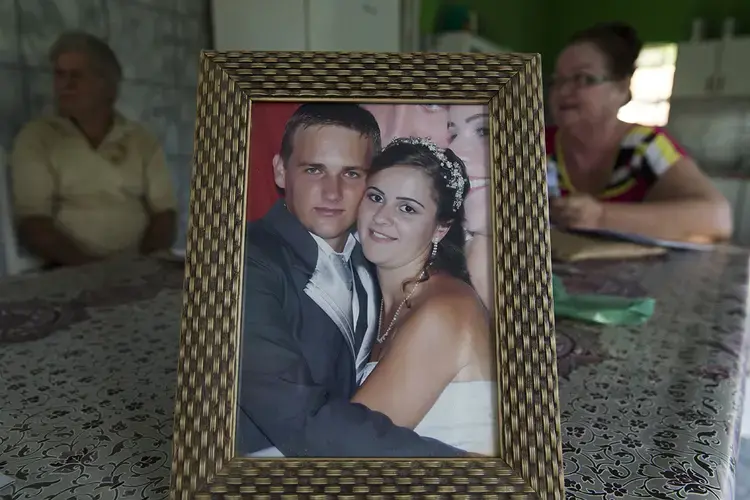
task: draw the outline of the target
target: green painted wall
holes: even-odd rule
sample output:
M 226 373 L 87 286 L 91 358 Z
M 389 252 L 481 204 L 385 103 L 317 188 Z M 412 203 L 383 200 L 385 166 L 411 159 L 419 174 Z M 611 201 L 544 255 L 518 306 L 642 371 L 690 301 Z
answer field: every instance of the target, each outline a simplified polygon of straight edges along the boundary
M 545 75 L 551 71 L 556 56 L 567 40 L 574 32 L 597 22 L 619 20 L 631 23 L 645 42 L 674 42 L 689 39 L 692 23 L 695 18 L 703 18 L 708 36 L 719 36 L 724 17 L 736 17 L 737 33 L 750 34 L 750 0 L 512 0 L 422 0 L 422 27 L 425 32 L 431 32 L 443 3 L 465 5 L 477 11 L 479 18 L 479 29 L 482 36 L 520 52 L 537 52 L 542 54 Z

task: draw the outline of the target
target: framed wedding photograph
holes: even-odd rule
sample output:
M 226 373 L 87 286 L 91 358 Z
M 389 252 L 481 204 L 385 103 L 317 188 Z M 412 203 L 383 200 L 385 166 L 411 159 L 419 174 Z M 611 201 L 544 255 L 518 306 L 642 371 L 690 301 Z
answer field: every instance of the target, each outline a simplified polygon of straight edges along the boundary
M 490 497 L 560 499 L 564 495 L 552 296 L 540 57 L 534 54 L 427 54 L 274 52 L 202 52 L 174 428 L 172 498 L 272 498 L 281 495 Z

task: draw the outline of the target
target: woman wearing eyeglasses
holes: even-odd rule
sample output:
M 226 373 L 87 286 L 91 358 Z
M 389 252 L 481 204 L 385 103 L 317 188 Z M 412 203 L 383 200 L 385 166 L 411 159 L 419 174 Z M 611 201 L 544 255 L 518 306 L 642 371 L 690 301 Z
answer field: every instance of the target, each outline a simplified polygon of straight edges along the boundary
M 550 102 L 556 126 L 546 129 L 547 170 L 556 172 L 559 195 L 550 200 L 550 218 L 555 225 L 577 229 L 607 229 L 665 239 L 688 241 L 715 241 L 728 239 L 732 232 L 732 214 L 728 202 L 683 150 L 662 128 L 625 123 L 617 119 L 618 110 L 630 100 L 630 81 L 642 46 L 633 27 L 618 23 L 594 26 L 575 35 L 558 58 L 550 89 Z

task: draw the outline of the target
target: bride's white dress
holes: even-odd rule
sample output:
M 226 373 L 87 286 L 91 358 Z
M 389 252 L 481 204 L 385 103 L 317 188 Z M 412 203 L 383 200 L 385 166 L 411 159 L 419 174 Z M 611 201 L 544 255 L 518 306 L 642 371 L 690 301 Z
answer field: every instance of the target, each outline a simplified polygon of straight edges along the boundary
M 452 382 L 446 387 L 430 410 L 414 430 L 421 436 L 432 438 L 465 451 L 497 457 L 498 430 L 497 411 L 497 390 L 495 381 L 467 381 L 465 382 Z M 378 362 L 370 362 L 365 367 L 360 378 L 360 386 L 375 368 Z
M 452 382 L 446 387 L 430 410 L 414 430 L 419 435 L 432 438 L 465 451 L 491 456 L 497 456 L 498 431 L 497 414 L 497 398 L 496 381 L 468 381 L 466 382 Z M 285 456 L 277 449 L 273 447 L 249 454 L 248 456 L 268 458 Z M 376 367 L 377 362 L 368 362 L 359 376 L 360 386 Z

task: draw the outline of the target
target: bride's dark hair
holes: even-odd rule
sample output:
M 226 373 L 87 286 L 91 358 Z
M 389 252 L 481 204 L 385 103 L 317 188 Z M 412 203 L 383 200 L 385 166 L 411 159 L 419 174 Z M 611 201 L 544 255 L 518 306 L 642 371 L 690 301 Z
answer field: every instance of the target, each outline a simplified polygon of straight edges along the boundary
M 436 255 L 425 263 L 425 279 L 429 278 L 429 272 L 445 272 L 469 284 L 470 280 L 464 248 L 466 238 L 463 225 L 464 217 L 464 204 L 469 188 L 469 181 L 464 162 L 450 149 L 440 149 L 426 141 L 420 144 L 420 139 L 397 139 L 382 150 L 373 160 L 368 175 L 372 175 L 395 166 L 410 166 L 421 170 L 432 180 L 432 190 L 437 207 L 436 220 L 441 226 L 450 228 L 439 243 Z M 463 191 L 460 195 L 460 204 L 457 209 L 454 205 L 458 190 L 451 186 L 451 173 L 448 165 L 443 164 L 435 151 L 442 152 L 446 160 L 458 170 L 459 177 L 463 180 Z

